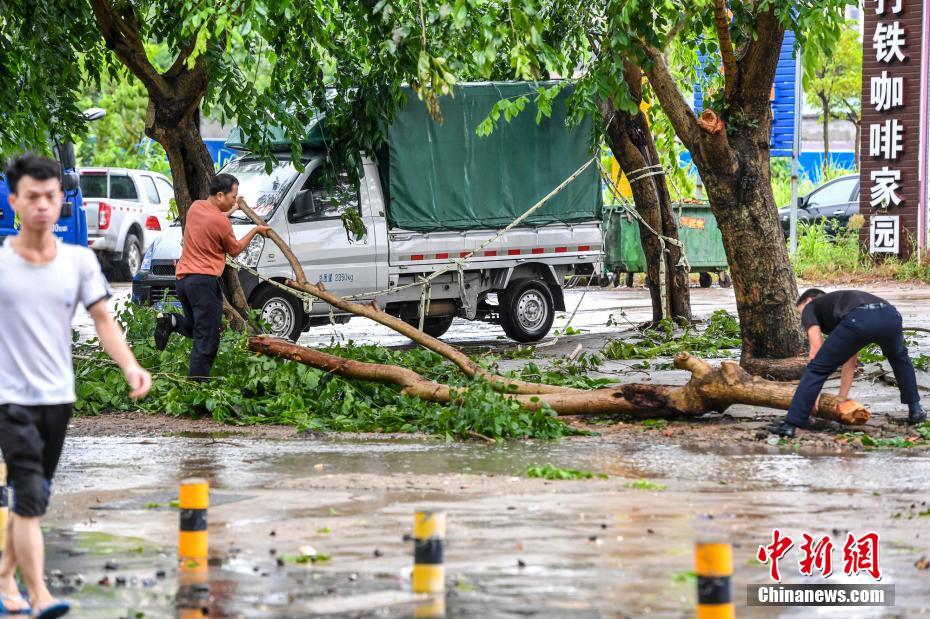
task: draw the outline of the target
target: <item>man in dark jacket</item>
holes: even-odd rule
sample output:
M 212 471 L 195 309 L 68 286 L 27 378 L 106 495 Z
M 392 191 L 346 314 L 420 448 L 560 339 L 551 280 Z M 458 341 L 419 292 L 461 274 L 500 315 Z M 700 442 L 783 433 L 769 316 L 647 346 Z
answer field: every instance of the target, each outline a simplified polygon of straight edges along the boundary
M 915 425 L 926 421 L 926 415 L 922 410 L 913 367 L 905 344 L 900 313 L 888 302 L 874 295 L 862 291 L 845 290 L 828 293 L 818 289 L 809 289 L 799 297 L 797 304 L 810 345 L 809 363 L 801 379 L 784 420 L 770 428 L 771 433 L 792 437 L 797 427 L 803 427 L 811 415 L 825 381 L 838 367 L 842 366 L 839 397 L 845 400 L 851 387 L 858 362 L 858 352 L 870 344 L 878 344 L 891 365 L 901 394 L 901 402 L 909 406 L 908 424 Z M 823 334 L 831 335 L 825 342 Z

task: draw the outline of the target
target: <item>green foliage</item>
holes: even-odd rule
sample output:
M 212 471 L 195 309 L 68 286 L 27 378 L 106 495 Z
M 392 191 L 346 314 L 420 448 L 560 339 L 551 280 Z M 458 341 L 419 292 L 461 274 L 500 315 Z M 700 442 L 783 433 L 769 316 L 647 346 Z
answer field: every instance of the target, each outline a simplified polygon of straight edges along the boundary
M 775 200 L 775 204 L 781 207 L 790 205 L 791 195 L 791 162 L 790 158 L 782 157 L 773 157 L 770 162 L 771 179 L 773 194 Z M 798 184 L 798 196 L 803 196 L 813 189 L 814 185 L 808 177 L 803 173 L 799 175 Z
M 76 98 L 87 78 L 94 80 L 105 52 L 96 30 L 89 5 L 82 2 L 19 0 L 6 0 L 0 9 L 0 73 L 3 78 L 3 86 L 0 90 L 0 108 L 3 118 L 0 124 L 0 159 L 25 149 L 50 152 L 49 137 L 63 139 L 75 133 L 82 133 L 84 122 Z
M 797 250 L 792 256 L 792 264 L 796 275 L 807 280 L 814 280 L 826 276 L 843 274 L 844 276 L 866 271 L 871 269 L 871 263 L 860 249 L 858 231 L 847 228 L 836 231 L 832 236 L 828 232 L 826 221 L 814 223 L 799 222 Z
M 846 119 L 858 121 L 861 116 L 861 100 L 863 47 L 860 38 L 858 22 L 844 22 L 836 47 L 830 50 L 821 49 L 805 56 L 803 87 L 809 104 L 819 109 L 822 115 L 830 119 Z
M 82 108 L 99 107 L 107 110 L 107 115 L 90 125 L 88 136 L 74 141 L 80 166 L 121 167 L 152 170 L 170 176 L 170 169 L 165 152 L 161 145 L 148 139 L 144 133 L 148 98 L 145 89 L 137 79 L 126 71 L 120 71 L 114 76 L 102 80 L 100 86 L 88 83 L 78 105 Z
M 672 580 L 677 583 L 692 583 L 696 582 L 697 578 L 696 572 L 692 570 L 677 572 L 672 575 Z
M 653 429 L 658 430 L 666 428 L 668 425 L 668 421 L 665 419 L 647 419 L 642 422 L 643 427 L 647 429 Z
M 118 318 L 140 363 L 154 374 L 151 394 L 139 403 L 130 400 L 120 371 L 93 342 L 76 346 L 75 363 L 78 402 L 74 407 L 79 414 L 97 414 L 110 410 L 128 411 L 137 410 L 183 417 L 209 416 L 218 421 L 236 425 L 281 424 L 322 431 L 381 432 L 420 432 L 452 439 L 479 435 L 497 440 L 529 437 L 555 439 L 579 432 L 561 422 L 546 405 L 535 411 L 526 410 L 511 398 L 493 391 L 487 383 L 471 380 L 437 354 L 421 349 L 398 351 L 375 346 L 332 345 L 327 352 L 367 362 L 396 364 L 413 370 L 431 379 L 464 388 L 450 405 L 430 403 L 401 393 L 396 387 L 361 381 L 351 381 L 295 362 L 249 353 L 246 335 L 224 330 L 214 369 L 214 379 L 205 383 L 192 382 L 185 377 L 191 341 L 174 335 L 165 351 L 155 350 L 153 336 L 156 312 L 150 308 L 128 305 L 118 309 Z
M 930 283 L 930 256 L 919 259 L 919 254 L 915 251 L 908 260 L 901 260 L 896 257 L 887 261 L 883 266 L 893 269 L 895 278 L 901 281 L 918 281 L 926 283 Z
M 860 431 L 841 434 L 841 438 L 851 443 L 857 442 L 867 448 L 910 448 L 924 444 L 928 437 L 926 434 L 930 434 L 930 431 L 926 432 L 922 432 L 918 428 L 919 438 L 910 437 L 876 438 Z
M 533 465 L 526 468 L 524 476 L 530 478 L 541 478 L 549 480 L 574 480 L 599 478 L 606 479 L 609 477 L 605 474 L 596 474 L 589 471 L 566 468 L 561 468 L 551 464 Z
M 544 370 L 534 362 L 528 363 L 519 370 L 507 372 L 505 376 L 525 381 L 582 389 L 596 389 L 608 386 L 616 382 L 611 379 L 590 377 L 588 373 L 597 371 L 604 360 L 601 355 L 581 353 L 577 359 L 573 361 L 565 358 L 557 358 Z
M 601 352 L 604 357 L 611 360 L 650 359 L 660 357 L 672 357 L 682 352 L 706 358 L 730 357 L 730 351 L 741 347 L 740 329 L 737 320 L 725 310 L 716 310 L 712 315 L 706 329 L 702 332 L 688 326 L 681 335 L 676 335 L 676 328 L 673 322 L 666 320 L 662 321 L 656 329 L 647 329 L 642 332 L 642 337 L 639 341 L 611 340 Z
M 637 490 L 648 490 L 663 491 L 667 489 L 666 485 L 653 482 L 644 479 L 640 479 L 633 482 L 627 483 L 624 487 Z

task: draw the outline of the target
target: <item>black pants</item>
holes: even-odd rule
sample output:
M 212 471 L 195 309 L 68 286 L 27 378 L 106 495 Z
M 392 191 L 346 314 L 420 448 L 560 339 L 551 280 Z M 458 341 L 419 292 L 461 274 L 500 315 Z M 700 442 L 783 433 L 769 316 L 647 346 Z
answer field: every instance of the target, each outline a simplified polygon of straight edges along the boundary
M 878 344 L 891 366 L 899 388 L 902 403 L 911 404 L 920 402 L 915 373 L 904 340 L 901 315 L 894 307 L 888 306 L 881 309 L 856 308 L 844 317 L 826 340 L 814 359 L 807 366 L 790 405 L 786 421 L 797 426 L 803 426 L 807 420 L 827 378 L 851 357 L 870 344 Z
M 0 446 L 7 468 L 8 483 L 14 490 L 13 513 L 25 517 L 39 517 L 46 513 L 50 496 L 50 484 L 58 464 L 72 410 L 72 404 L 24 406 L 13 404 L 0 405 Z
M 177 331 L 186 337 L 193 337 L 193 346 L 190 359 L 188 377 L 208 378 L 218 350 L 223 306 L 223 295 L 219 277 L 195 274 L 186 276 L 177 281 L 177 292 L 184 311 L 184 316 L 178 316 Z

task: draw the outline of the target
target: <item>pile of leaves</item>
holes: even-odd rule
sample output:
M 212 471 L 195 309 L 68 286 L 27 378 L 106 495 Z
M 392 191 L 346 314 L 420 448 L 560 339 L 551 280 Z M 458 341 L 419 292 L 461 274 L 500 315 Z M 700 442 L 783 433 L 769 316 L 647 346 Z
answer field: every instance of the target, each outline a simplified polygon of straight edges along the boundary
M 673 357 L 682 351 L 703 358 L 718 358 L 734 356 L 741 345 L 740 327 L 735 317 L 724 310 L 717 310 L 712 315 L 707 326 L 703 331 L 691 326 L 681 332 L 673 321 L 665 319 L 656 328 L 642 330 L 640 340 L 611 340 L 600 353 L 609 360 L 649 359 Z
M 396 387 L 342 378 L 302 364 L 252 353 L 247 348 L 247 335 L 224 330 L 211 381 L 199 384 L 186 378 L 191 341 L 174 334 L 164 352 L 155 349 L 153 337 L 156 313 L 150 308 L 128 305 L 118 308 L 117 317 L 137 358 L 153 375 L 153 387 L 149 396 L 138 402 L 131 401 L 121 373 L 94 340 L 74 346 L 77 398 L 75 409 L 78 414 L 93 415 L 109 411 L 142 411 L 184 417 L 209 416 L 218 421 L 236 425 L 279 424 L 295 426 L 302 430 L 361 432 L 419 432 L 451 439 L 480 436 L 496 440 L 528 438 L 556 439 L 579 432 L 560 421 L 549 407 L 530 412 L 506 396 L 494 392 L 488 384 L 470 379 L 439 355 L 423 349 L 391 350 L 380 347 L 337 343 L 323 350 L 329 353 L 366 362 L 392 364 L 408 368 L 428 378 L 455 386 L 468 386 L 459 400 L 449 405 L 430 403 L 401 393 Z M 554 380 L 566 380 L 557 373 L 542 377 Z
M 607 479 L 609 475 L 598 473 L 594 473 L 590 471 L 558 467 L 550 463 L 543 465 L 530 465 L 524 472 L 524 476 L 528 478 L 540 478 L 550 480 L 569 480 L 592 479 L 596 478 L 603 479 Z
M 910 429 L 911 435 L 886 438 L 887 437 L 874 437 L 861 431 L 844 433 L 838 436 L 839 441 L 853 444 L 857 443 L 866 448 L 907 448 L 926 445 L 930 444 L 930 420 Z

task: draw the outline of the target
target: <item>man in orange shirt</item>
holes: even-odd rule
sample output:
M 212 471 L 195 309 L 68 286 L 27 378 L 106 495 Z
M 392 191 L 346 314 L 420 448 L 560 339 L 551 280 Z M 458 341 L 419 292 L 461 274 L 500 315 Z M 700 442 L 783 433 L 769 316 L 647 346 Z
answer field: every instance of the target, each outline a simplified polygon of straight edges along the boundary
M 256 226 L 238 241 L 229 220 L 229 214 L 235 209 L 238 196 L 238 180 L 229 174 L 217 174 L 211 182 L 209 199 L 194 201 L 188 211 L 184 229 L 182 255 L 176 269 L 177 293 L 185 314 L 162 314 L 156 319 L 155 342 L 159 350 L 165 350 L 171 333 L 175 331 L 193 339 L 188 375 L 202 381 L 208 378 L 218 350 L 223 306 L 223 296 L 220 279 L 225 267 L 227 254 L 234 257 L 243 252 L 257 233 L 267 237 L 270 227 L 263 225 Z

